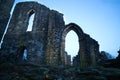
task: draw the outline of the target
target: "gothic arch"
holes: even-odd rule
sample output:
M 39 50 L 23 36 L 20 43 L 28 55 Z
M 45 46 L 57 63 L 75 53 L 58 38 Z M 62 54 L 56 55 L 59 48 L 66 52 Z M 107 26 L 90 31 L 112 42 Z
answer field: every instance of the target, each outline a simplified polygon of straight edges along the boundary
M 28 24 L 26 32 L 32 31 L 33 27 L 34 20 L 35 16 L 35 10 L 34 9 L 30 9 L 27 14 L 28 14 Z
M 70 30 L 71 30 L 75 31 L 79 38 L 82 37 L 83 33 L 83 31 L 80 27 L 79 25 L 78 27 L 78 25 L 74 23 L 71 23 L 67 25 L 66 26 L 64 30 L 63 35 L 67 34 Z
M 98 43 L 87 34 L 83 32 L 81 28 L 79 27 L 81 26 L 79 26 L 74 23 L 69 23 L 71 24 L 66 25 L 64 29 L 62 35 L 62 37 L 61 46 L 62 44 L 61 49 L 61 60 L 63 63 L 64 65 L 65 63 L 64 64 L 65 60 L 65 54 L 64 56 L 65 50 L 65 38 L 68 32 L 72 30 L 78 35 L 79 43 L 79 48 L 78 53 L 75 57 L 73 61 L 73 63 L 76 62 L 78 63 L 75 63 L 75 65 L 83 67 L 92 66 L 96 64 L 95 59 L 96 61 L 95 56 L 96 55 L 94 54 L 99 53 L 99 47 Z
M 62 36 L 62 41 L 61 54 L 63 65 L 64 63 L 64 59 L 65 45 L 65 39 L 68 32 L 72 30 L 78 35 L 79 43 L 79 47 L 78 55 L 80 55 L 81 48 L 80 47 L 83 45 L 80 45 L 80 41 L 81 43 L 84 38 L 84 32 L 83 31 L 78 25 L 74 23 L 71 23 L 67 25 L 66 26 L 63 31 Z

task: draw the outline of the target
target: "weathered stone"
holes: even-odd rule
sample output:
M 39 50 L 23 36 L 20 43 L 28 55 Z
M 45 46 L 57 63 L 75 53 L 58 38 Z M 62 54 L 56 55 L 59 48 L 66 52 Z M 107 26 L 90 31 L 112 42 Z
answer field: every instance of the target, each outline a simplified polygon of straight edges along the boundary
M 62 31 L 65 25 L 63 19 L 63 14 L 61 14 L 56 11 L 51 10 L 49 14 L 49 19 L 48 28 L 47 43 L 46 47 L 47 46 L 46 52 L 47 64 L 57 65 L 61 64 L 61 56 L 60 58 L 61 54 L 61 50 L 60 52 L 61 46 L 60 42 L 61 44 L 61 39 Z
M 2 54 L 15 54 L 19 55 L 24 53 L 17 53 L 24 45 L 27 49 L 28 54 L 27 58 L 28 56 L 28 61 L 31 62 L 32 62 L 36 63 L 41 64 L 45 63 L 44 58 L 46 57 L 44 57 L 46 47 L 45 49 L 45 47 L 47 39 L 47 31 L 49 12 L 50 10 L 46 7 L 37 3 L 38 2 L 24 2 L 22 3 L 22 2 L 17 4 L 13 13 L 13 15 L 9 26 L 8 31 L 6 34 L 3 45 L 2 46 L 3 50 L 2 48 Z M 31 14 L 32 10 L 34 14 L 35 12 L 35 16 L 33 24 L 33 28 L 31 32 L 26 32 L 28 24 L 29 18 Z
M 119 48 L 118 55 L 116 58 L 118 60 L 120 60 L 120 50 Z
M 73 59 L 73 66 L 80 66 L 80 55 L 76 55 Z
M 4 32 L 7 25 L 8 21 L 10 17 L 10 12 L 12 8 L 14 1 L 15 0 L 9 0 L 11 1 L 7 0 L 0 0 L 0 41 L 2 38 L 2 36 Z
M 27 62 L 37 64 L 43 65 L 41 64 L 48 65 L 65 65 L 66 63 L 65 48 L 65 38 L 67 34 L 70 30 L 74 30 L 78 36 L 79 40 L 79 51 L 77 55 L 74 60 L 77 66 L 85 67 L 92 66 L 96 65 L 96 57 L 98 53 L 99 55 L 99 46 L 98 42 L 91 38 L 88 34 L 84 33 L 80 27 L 80 26 L 77 25 L 73 23 L 71 23 L 67 25 L 65 25 L 63 18 L 63 14 L 53 10 L 51 10 L 43 5 L 40 4 L 36 2 L 21 2 L 16 5 L 16 6 L 13 13 L 12 19 L 11 19 L 9 27 L 3 42 L 2 47 L 0 51 L 0 55 L 3 56 L 5 56 L 4 59 L 9 59 L 7 60 L 0 59 L 1 62 L 5 61 L 20 62 L 21 62 L 24 54 L 24 51 L 26 48 L 27 52 Z M 35 15 L 32 27 L 32 31 L 27 31 L 28 26 L 30 17 L 32 14 L 36 14 Z
M 120 68 L 120 50 L 118 51 L 119 55 L 114 59 L 111 59 L 107 58 L 107 57 L 105 54 L 103 55 L 104 54 L 100 55 L 102 54 L 98 55 L 101 57 L 99 57 L 100 61 L 99 59 L 99 65 L 106 67 L 119 68 Z
M 64 56 L 65 54 L 65 65 L 71 66 L 71 55 L 67 55 L 69 54 L 65 51 Z

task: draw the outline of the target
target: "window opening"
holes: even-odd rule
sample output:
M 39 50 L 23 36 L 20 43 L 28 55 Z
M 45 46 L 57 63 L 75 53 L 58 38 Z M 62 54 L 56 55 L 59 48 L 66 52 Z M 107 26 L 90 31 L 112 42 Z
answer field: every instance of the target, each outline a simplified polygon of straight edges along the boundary
M 28 26 L 26 32 L 31 31 L 32 31 L 33 23 L 35 15 L 34 9 L 33 11 L 32 9 L 29 13 L 29 19 Z
M 78 35 L 72 29 L 70 32 L 68 32 L 68 34 L 66 35 L 66 38 L 65 38 L 65 50 L 67 52 L 68 55 L 71 55 L 71 63 L 73 61 L 73 58 L 78 54 L 78 51 L 79 51 L 79 41 L 78 41 Z M 71 64 L 72 64 L 72 63 Z
M 23 54 L 23 59 L 22 57 L 23 61 L 25 61 L 27 60 L 27 49 L 24 49 Z

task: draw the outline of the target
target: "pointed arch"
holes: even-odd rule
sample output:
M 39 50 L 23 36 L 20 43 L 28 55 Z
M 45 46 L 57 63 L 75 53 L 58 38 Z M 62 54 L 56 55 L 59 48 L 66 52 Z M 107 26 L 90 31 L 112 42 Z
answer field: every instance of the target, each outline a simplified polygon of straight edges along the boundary
M 80 41 L 84 38 L 84 34 L 82 30 L 79 26 L 74 23 L 71 23 L 67 25 L 66 26 L 63 31 L 62 35 L 62 39 L 61 46 L 62 44 L 61 50 L 61 54 L 63 65 L 64 63 L 64 58 L 65 58 L 64 54 L 65 50 L 65 41 L 66 35 L 67 35 L 69 31 L 73 30 L 78 36 L 79 44 L 79 48 L 77 56 L 78 55 L 80 54 Z
M 31 31 L 32 31 L 34 18 L 35 16 L 35 11 L 36 10 L 32 9 L 28 11 L 29 19 L 28 18 L 29 22 L 28 20 L 28 26 L 26 32 Z

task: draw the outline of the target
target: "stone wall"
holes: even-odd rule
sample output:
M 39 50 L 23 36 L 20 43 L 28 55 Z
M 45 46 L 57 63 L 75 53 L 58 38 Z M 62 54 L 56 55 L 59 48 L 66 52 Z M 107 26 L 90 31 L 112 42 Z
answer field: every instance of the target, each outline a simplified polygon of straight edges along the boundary
M 60 37 L 61 33 L 60 28 L 63 27 L 64 27 L 63 15 L 57 12 L 58 11 L 51 10 L 48 8 L 42 5 L 37 3 L 38 2 L 22 2 L 17 4 L 13 13 L 13 15 L 9 26 L 8 31 L 5 37 L 1 52 L 2 54 L 6 54 L 7 53 L 8 55 L 11 54 L 21 55 L 23 53 L 19 53 L 21 49 L 21 48 L 25 47 L 27 48 L 28 56 L 28 62 L 33 62 L 39 64 L 47 64 L 58 65 L 58 55 L 60 55 L 60 49 L 59 51 L 60 45 Z M 29 18 L 31 14 L 31 13 L 35 13 L 35 17 L 33 22 L 32 31 L 28 32 L 26 32 L 28 26 Z
M 8 21 L 10 17 L 10 12 L 12 8 L 14 1 L 15 0 L 0 0 L 0 41 L 2 38 L 2 36 L 4 32 L 7 25 Z
M 69 54 L 65 51 L 64 53 L 65 57 L 65 65 L 66 65 L 70 66 L 71 64 L 71 55 L 67 55 Z
M 65 25 L 64 22 L 63 18 L 63 14 L 59 13 L 56 11 L 51 10 L 49 14 L 49 19 L 48 32 L 47 39 L 47 43 L 46 47 L 47 45 L 46 56 L 47 60 L 47 64 L 57 65 L 61 64 L 61 59 L 60 55 L 62 54 L 60 54 L 61 52 L 60 53 L 61 46 L 60 42 L 61 44 L 61 39 L 62 31 Z
M 22 62 L 23 60 L 24 50 L 27 50 L 27 62 L 36 64 L 45 65 L 64 65 L 66 64 L 65 48 L 65 38 L 67 34 L 70 30 L 74 30 L 78 36 L 79 40 L 79 51 L 73 62 L 74 62 L 76 66 L 87 67 L 96 65 L 96 56 L 99 52 L 99 44 L 87 34 L 83 32 L 81 28 L 77 25 L 73 23 L 71 23 L 67 25 L 65 25 L 63 18 L 63 14 L 60 13 L 54 10 L 51 10 L 43 5 L 40 4 L 36 2 L 21 2 L 16 5 L 16 6 L 13 13 L 8 30 L 5 36 L 4 41 L 2 45 L 2 47 L 0 51 L 0 58 L 1 56 L 0 62 L 8 61 L 15 62 Z M 28 26 L 29 24 L 29 20 L 32 14 L 35 14 L 34 21 L 33 19 L 32 31 L 27 31 Z

